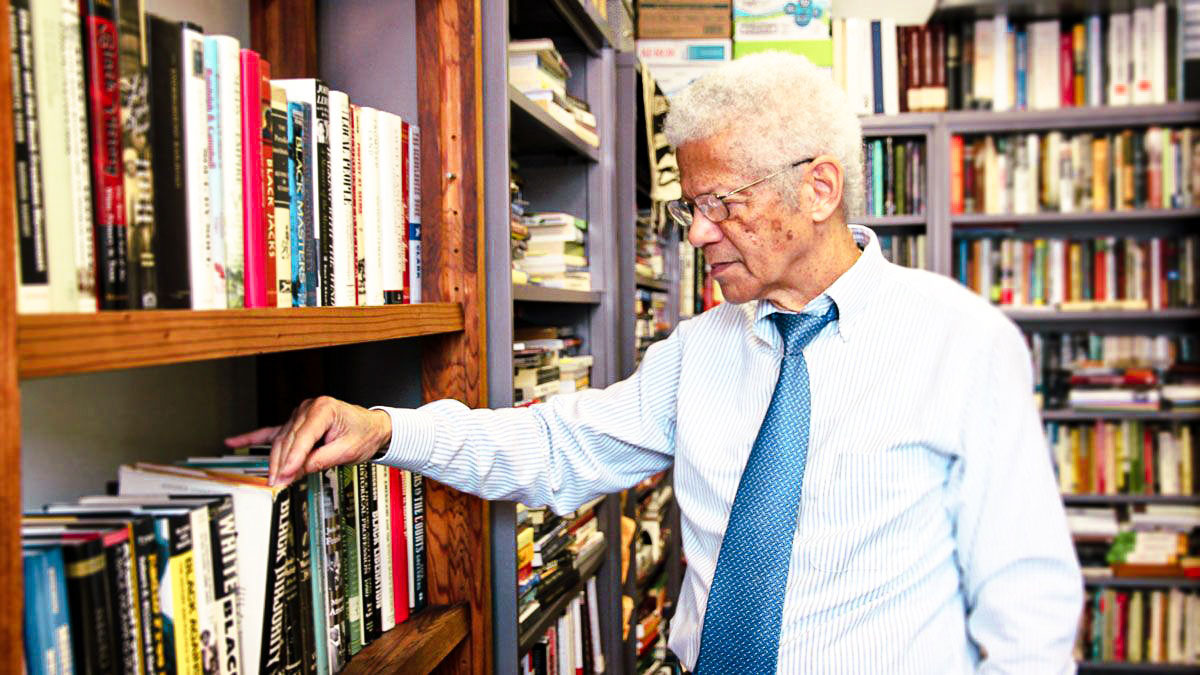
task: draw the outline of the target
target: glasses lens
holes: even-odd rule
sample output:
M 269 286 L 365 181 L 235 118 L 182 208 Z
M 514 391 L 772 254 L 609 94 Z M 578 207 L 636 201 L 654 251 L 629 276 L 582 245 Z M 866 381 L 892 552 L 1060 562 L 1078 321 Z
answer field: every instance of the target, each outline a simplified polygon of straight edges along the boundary
M 691 226 L 693 218 L 691 208 L 688 204 L 681 200 L 673 200 L 667 203 L 667 211 L 679 225 L 686 228 Z
M 703 214 L 705 218 L 714 223 L 720 222 L 728 218 L 729 214 L 728 210 L 724 202 L 715 196 L 710 194 L 698 196 L 696 202 L 696 208 Z

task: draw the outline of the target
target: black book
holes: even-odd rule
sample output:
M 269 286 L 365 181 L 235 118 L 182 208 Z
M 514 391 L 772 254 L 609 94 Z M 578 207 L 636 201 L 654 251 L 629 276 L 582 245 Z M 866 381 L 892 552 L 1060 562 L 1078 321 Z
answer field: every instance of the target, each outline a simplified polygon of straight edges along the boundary
M 332 182 L 330 172 L 329 141 L 329 88 L 323 81 L 318 79 L 316 83 L 316 108 L 314 112 L 317 127 L 314 142 L 315 143 L 317 168 L 314 189 L 318 190 L 320 207 L 319 212 L 315 214 L 319 242 L 317 254 L 319 258 L 318 281 L 320 306 L 334 306 L 334 273 L 332 215 L 332 201 L 341 197 L 332 195 Z
M 186 163 L 184 159 L 184 117 L 182 84 L 183 70 L 186 66 L 183 50 L 182 24 L 149 14 L 146 23 L 146 41 L 149 54 L 148 62 L 150 131 L 151 154 L 158 159 L 152 172 L 155 221 L 153 245 L 158 307 L 163 308 L 187 309 L 192 305 L 188 243 L 188 219 Z
M 25 546 L 57 546 L 62 548 L 66 576 L 71 637 L 71 649 L 76 673 L 83 675 L 108 675 L 119 670 L 115 650 L 115 632 L 111 620 L 110 600 L 112 596 L 108 581 L 106 557 L 103 544 L 99 536 L 95 535 L 66 538 L 51 535 L 22 538 Z
M 158 306 L 154 243 L 156 227 L 153 193 L 152 143 L 152 120 L 149 101 L 147 43 L 144 39 L 144 16 L 142 0 L 119 0 L 118 5 L 118 46 L 120 81 L 120 107 L 123 149 L 122 162 L 125 201 L 129 291 L 131 308 L 153 309 Z
M 317 673 L 317 668 L 312 583 L 309 522 L 313 514 L 309 514 L 308 501 L 309 486 L 307 480 L 299 480 L 292 484 L 291 499 L 293 557 L 295 564 L 295 576 L 298 599 L 298 611 L 299 621 L 294 631 L 298 634 L 300 650 L 299 661 L 301 673 Z
M 44 307 L 33 306 L 35 310 L 49 310 L 49 285 L 46 233 L 42 196 L 41 164 L 38 140 L 38 129 L 33 70 L 33 50 L 29 0 L 14 0 L 10 5 L 9 17 L 11 48 L 14 171 L 16 182 L 16 209 L 19 280 L 22 288 L 41 287 L 37 293 L 44 295 Z
M 966 110 L 976 108 L 973 89 L 974 58 L 973 25 L 972 21 L 964 21 L 962 25 L 961 40 L 961 54 L 960 83 L 959 87 L 960 95 L 960 109 Z
M 374 471 L 371 464 L 360 464 L 355 467 L 358 477 L 358 496 L 360 543 L 360 569 L 362 593 L 362 606 L 364 646 L 381 636 L 381 623 L 376 581 L 378 554 L 378 544 L 374 524 L 374 517 L 376 510 Z
M 285 672 L 287 652 L 285 646 L 285 633 L 293 635 L 295 624 L 288 615 L 288 588 L 292 570 L 290 543 L 290 499 L 283 496 L 275 500 L 272 515 L 270 548 L 268 552 L 268 566 L 265 590 L 262 638 L 263 644 L 258 671 L 270 673 Z M 246 620 L 254 620 L 253 616 Z
M 959 40 L 959 35 L 953 30 L 944 31 L 946 42 L 946 64 L 947 110 L 957 110 L 962 108 L 962 63 Z
M 412 501 L 413 535 L 412 551 L 414 571 L 414 606 L 410 608 L 411 612 L 418 612 L 428 606 L 426 551 L 425 494 L 424 478 L 420 474 L 412 472 L 412 487 L 413 497 Z
M 297 485 L 304 481 L 299 481 L 288 486 L 280 501 L 287 505 L 286 512 L 282 517 L 286 522 L 287 533 L 285 543 L 286 555 L 283 591 L 284 595 L 283 656 L 283 664 L 279 671 L 291 675 L 299 675 L 303 669 L 303 641 L 301 631 L 301 626 L 305 619 L 301 608 L 297 553 L 297 533 L 295 527 L 297 522 L 296 501 Z

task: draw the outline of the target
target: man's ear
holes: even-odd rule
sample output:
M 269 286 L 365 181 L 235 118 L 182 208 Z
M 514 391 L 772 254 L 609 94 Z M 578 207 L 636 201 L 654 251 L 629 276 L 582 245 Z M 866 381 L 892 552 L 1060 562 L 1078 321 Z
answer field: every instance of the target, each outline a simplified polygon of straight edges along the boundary
M 829 155 L 820 155 L 811 162 L 805 176 L 803 189 L 809 193 L 808 212 L 814 222 L 823 222 L 829 220 L 839 208 L 842 202 L 844 183 L 844 169 L 837 159 Z

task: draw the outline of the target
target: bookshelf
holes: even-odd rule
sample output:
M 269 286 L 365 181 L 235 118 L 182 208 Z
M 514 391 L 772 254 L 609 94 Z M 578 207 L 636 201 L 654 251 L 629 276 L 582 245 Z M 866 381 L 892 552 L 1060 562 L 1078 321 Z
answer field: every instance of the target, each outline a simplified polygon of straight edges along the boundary
M 0 274 L 0 409 L 0 457 L 9 468 L 0 482 L 0 644 L 21 645 L 23 585 L 20 563 L 21 494 L 53 491 L 54 485 L 27 484 L 23 465 L 34 453 L 41 465 L 72 466 L 79 441 L 61 437 L 40 406 L 60 393 L 59 405 L 84 411 L 96 404 L 72 395 L 73 388 L 105 394 L 104 407 L 121 410 L 121 419 L 108 421 L 107 437 L 87 438 L 108 450 L 89 449 L 87 461 L 107 464 L 108 474 L 96 476 L 90 489 L 99 492 L 119 462 L 137 460 L 142 449 L 122 436 L 139 434 L 138 390 L 153 376 L 168 380 L 203 373 L 217 385 L 208 392 L 226 400 L 217 407 L 251 400 L 237 415 L 256 424 L 275 423 L 306 391 L 326 389 L 334 379 L 317 366 L 331 354 L 387 366 L 391 380 L 412 392 L 413 402 L 453 397 L 475 406 L 487 404 L 486 276 L 479 266 L 484 244 L 477 194 L 483 187 L 478 143 L 483 129 L 478 62 L 481 29 L 473 3 L 457 0 L 407 0 L 398 3 L 340 2 L 310 0 L 230 1 L 196 6 L 190 3 L 153 3 L 150 10 L 209 26 L 246 26 L 250 34 L 237 36 L 272 62 L 274 77 L 323 77 L 361 102 L 418 120 L 425 133 L 422 146 L 423 222 L 428 235 L 423 253 L 425 305 L 361 308 L 111 312 L 88 315 L 16 315 L 14 277 Z M 490 566 L 487 503 L 429 481 L 426 500 L 429 607 L 353 657 L 346 672 L 492 672 Z M 212 407 L 197 400 L 198 413 L 178 425 L 194 425 L 200 448 L 236 430 L 200 418 Z M 0 223 L 0 268 L 14 269 L 13 214 L 7 213 Z M 342 378 L 347 396 L 374 399 L 381 383 Z M 0 196 L 13 200 L 12 153 L 0 153 Z M 409 76 L 383 82 L 362 63 L 391 65 Z M 11 106 L 0 106 L 0 145 L 12 145 Z M 0 658 L 0 672 L 20 672 L 21 649 L 8 649 Z M 9 59 L 8 23 L 0 31 L 0 54 Z M 0 82 L 10 92 L 10 66 L 2 63 Z M 397 342 L 420 338 L 419 350 L 396 348 Z M 386 29 L 390 40 L 367 40 L 363 36 Z M 395 40 L 395 26 L 411 26 L 407 38 Z M 127 384 L 111 391 L 101 390 L 116 377 Z M 245 360 L 232 357 L 249 357 L 251 368 L 225 367 Z M 235 370 L 251 377 L 225 376 Z

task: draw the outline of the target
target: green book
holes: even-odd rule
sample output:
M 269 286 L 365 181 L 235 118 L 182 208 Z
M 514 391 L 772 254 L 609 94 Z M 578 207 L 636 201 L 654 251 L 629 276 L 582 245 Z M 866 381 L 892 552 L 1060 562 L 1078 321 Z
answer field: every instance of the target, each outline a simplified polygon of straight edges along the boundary
M 362 593 L 359 556 L 360 552 L 360 545 L 358 521 L 358 480 L 356 468 L 352 466 L 343 466 L 338 468 L 338 474 L 342 497 L 340 514 L 343 549 L 342 564 L 349 629 L 348 642 L 350 656 L 357 654 L 363 648 Z

